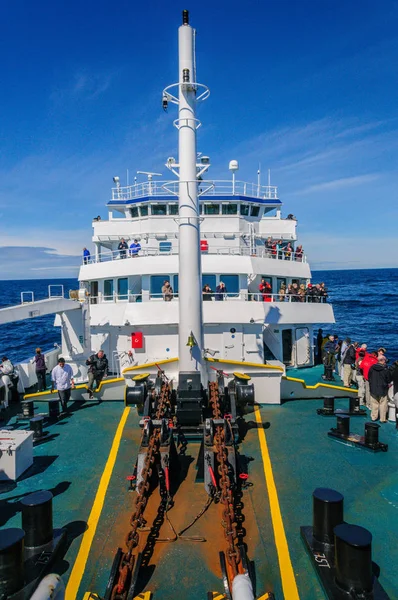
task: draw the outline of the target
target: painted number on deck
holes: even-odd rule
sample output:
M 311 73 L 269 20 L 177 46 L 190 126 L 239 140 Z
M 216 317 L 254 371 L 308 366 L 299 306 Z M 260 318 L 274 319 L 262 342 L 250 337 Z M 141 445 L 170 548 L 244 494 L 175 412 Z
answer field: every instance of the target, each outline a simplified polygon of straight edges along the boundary
M 325 555 L 324 554 L 316 553 L 314 556 L 315 561 L 318 565 L 320 567 L 325 567 L 330 568 L 330 564 L 329 564 L 327 559 Z

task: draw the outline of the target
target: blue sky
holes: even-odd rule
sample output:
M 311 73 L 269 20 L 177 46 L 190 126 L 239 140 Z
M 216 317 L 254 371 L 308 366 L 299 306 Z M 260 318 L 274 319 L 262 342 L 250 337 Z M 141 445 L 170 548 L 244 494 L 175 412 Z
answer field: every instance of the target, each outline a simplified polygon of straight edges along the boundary
M 314 268 L 356 268 L 398 266 L 396 245 L 398 213 L 398 69 L 398 3 L 387 0 L 377 4 L 366 0 L 227 1 L 175 2 L 116 0 L 99 2 L 4 0 L 0 7 L 0 44 L 2 91 L 0 98 L 0 255 L 2 279 L 76 276 L 83 245 L 91 247 L 91 218 L 101 213 L 104 218 L 114 175 L 119 175 L 124 184 L 126 169 L 165 172 L 166 156 L 177 155 L 177 137 L 171 121 L 177 116 L 172 108 L 166 115 L 161 108 L 161 90 L 177 78 L 177 34 L 182 8 L 190 9 L 191 23 L 197 30 L 197 79 L 211 87 L 211 97 L 200 108 L 199 150 L 212 158 L 211 178 L 229 178 L 228 160 L 239 159 L 239 179 L 255 181 L 259 162 L 265 175 L 270 167 L 272 183 L 278 186 L 285 214 L 293 212 L 299 220 L 299 236 Z

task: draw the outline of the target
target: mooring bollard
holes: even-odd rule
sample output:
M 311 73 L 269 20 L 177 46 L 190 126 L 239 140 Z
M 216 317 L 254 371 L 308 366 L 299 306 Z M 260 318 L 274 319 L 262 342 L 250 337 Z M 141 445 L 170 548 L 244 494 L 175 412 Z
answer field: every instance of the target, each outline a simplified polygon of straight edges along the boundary
M 322 543 L 330 544 L 334 544 L 334 528 L 343 522 L 343 504 L 344 498 L 342 494 L 332 489 L 326 488 L 316 488 L 313 493 L 313 535 L 316 540 Z
M 30 494 L 21 500 L 22 510 L 22 527 L 25 532 L 25 546 L 28 548 L 43 546 L 53 540 L 53 526 L 52 503 L 53 496 L 51 492 L 47 490 L 43 490 Z
M 372 579 L 372 570 L 371 549 L 372 535 L 368 530 L 360 526 L 344 523 L 336 526 L 334 530 L 335 540 L 335 553 L 336 581 L 339 587 L 351 594 L 360 595 L 371 592 L 373 588 Z
M 22 588 L 24 584 L 24 540 L 25 532 L 19 528 L 9 528 L 0 530 L 0 598 L 6 598 L 13 594 Z
M 43 420 L 44 420 L 43 416 L 38 416 L 31 419 L 30 420 L 30 430 L 34 432 L 33 437 L 34 440 L 40 439 L 43 435 Z
M 337 422 L 336 429 L 337 427 L 337 432 L 345 436 L 349 436 L 350 424 L 350 417 L 346 415 L 341 415 L 337 417 Z

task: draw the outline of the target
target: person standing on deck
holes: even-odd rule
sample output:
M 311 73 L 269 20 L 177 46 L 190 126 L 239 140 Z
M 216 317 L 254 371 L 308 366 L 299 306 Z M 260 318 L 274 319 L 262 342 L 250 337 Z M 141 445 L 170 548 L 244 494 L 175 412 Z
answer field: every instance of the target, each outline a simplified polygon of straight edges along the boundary
M 322 378 L 327 381 L 334 381 L 333 373 L 335 361 L 335 357 L 336 345 L 334 341 L 334 335 L 329 335 L 328 341 L 324 344 L 323 349 L 324 374 Z
M 366 353 L 361 363 L 361 368 L 363 373 L 365 384 L 365 400 L 367 408 L 371 409 L 370 398 L 369 382 L 368 378 L 370 369 L 372 365 L 377 364 L 378 359 L 377 358 L 377 352 L 370 353 Z
M 118 246 L 119 254 L 121 259 L 125 259 L 127 254 L 128 246 L 125 240 L 122 238 Z
M 36 348 L 36 353 L 32 361 L 35 366 L 36 373 L 38 384 L 38 392 L 42 392 L 46 390 L 46 370 L 47 372 L 45 357 L 41 352 L 41 348 Z
M 170 284 L 169 281 L 165 280 L 161 290 L 164 301 L 171 301 L 173 298 L 174 292 L 173 294 L 173 289 Z
M 369 381 L 371 410 L 371 420 L 376 421 L 380 415 L 380 423 L 387 423 L 388 392 L 389 385 L 392 379 L 391 373 L 386 364 L 386 359 L 384 356 L 380 356 L 377 363 L 371 366 L 369 370 Z
M 108 360 L 103 350 L 99 350 L 97 354 L 93 354 L 86 361 L 86 365 L 89 366 L 88 375 L 88 383 L 89 399 L 93 399 L 93 385 L 95 380 L 95 387 L 98 388 L 103 378 L 107 377 L 108 371 Z
M 322 364 L 322 351 L 323 333 L 323 329 L 319 328 L 316 340 L 317 342 L 317 347 L 316 364 Z
M 83 249 L 83 264 L 89 264 L 91 257 L 89 250 L 85 247 Z
M 353 369 L 355 365 L 356 356 L 355 349 L 354 345 L 350 342 L 347 348 L 342 362 L 343 366 L 343 385 L 346 387 L 350 387 L 352 379 Z
M 215 301 L 223 301 L 225 298 L 226 293 L 227 295 L 227 290 L 225 285 L 221 280 L 219 284 L 216 288 L 215 299 Z
M 134 239 L 134 241 L 130 246 L 130 256 L 133 257 L 137 257 L 141 249 L 141 246 L 137 239 Z
M 356 380 L 358 384 L 358 396 L 360 405 L 365 405 L 365 396 L 366 392 L 365 387 L 365 382 L 361 365 L 362 361 L 366 355 L 365 350 L 360 350 L 357 357 L 355 365 L 356 367 Z
M 70 399 L 71 395 L 71 390 L 75 387 L 72 368 L 69 364 L 65 364 L 65 359 L 61 357 L 58 360 L 58 365 L 53 368 L 51 377 L 52 381 L 52 386 L 51 391 L 53 392 L 55 387 L 58 392 L 59 399 L 61 403 L 62 411 L 67 412 L 67 403 Z

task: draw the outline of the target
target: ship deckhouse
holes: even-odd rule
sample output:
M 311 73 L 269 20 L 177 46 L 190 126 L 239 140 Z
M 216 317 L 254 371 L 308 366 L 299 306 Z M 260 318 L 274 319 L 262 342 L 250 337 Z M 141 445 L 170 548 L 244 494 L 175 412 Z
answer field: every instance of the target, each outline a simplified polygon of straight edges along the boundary
M 290 365 L 312 364 L 312 323 L 334 321 L 332 307 L 327 303 L 286 302 L 280 294 L 281 287 L 294 283 L 306 285 L 310 281 L 311 273 L 305 254 L 297 258 L 297 220 L 291 215 L 282 217 L 282 206 L 276 187 L 236 181 L 233 172 L 233 179 L 221 181 L 203 180 L 198 185 L 200 224 L 200 241 L 202 276 L 201 288 L 208 284 L 212 292 L 208 302 L 203 302 L 204 346 L 210 356 L 241 361 L 278 360 Z M 94 347 L 103 347 L 108 354 L 124 355 L 131 350 L 131 334 L 138 331 L 143 338 L 142 348 L 133 349 L 140 362 L 178 356 L 179 285 L 178 274 L 178 253 L 185 250 L 179 247 L 179 225 L 178 182 L 156 181 L 150 173 L 147 181 L 121 187 L 117 177 L 108 206 L 108 220 L 93 220 L 93 242 L 95 250 L 89 261 L 81 266 L 79 278 L 90 295 L 90 324 Z M 120 252 L 118 246 L 122 239 L 130 246 L 135 240 L 141 247 L 138 253 Z M 165 301 L 161 291 L 166 280 L 173 289 L 172 301 Z M 258 290 L 262 278 L 271 285 L 270 294 L 265 298 Z M 267 248 L 266 243 L 269 237 L 279 242 L 277 253 Z M 222 281 L 226 290 L 221 300 L 216 291 Z M 285 251 L 289 242 L 293 251 Z

